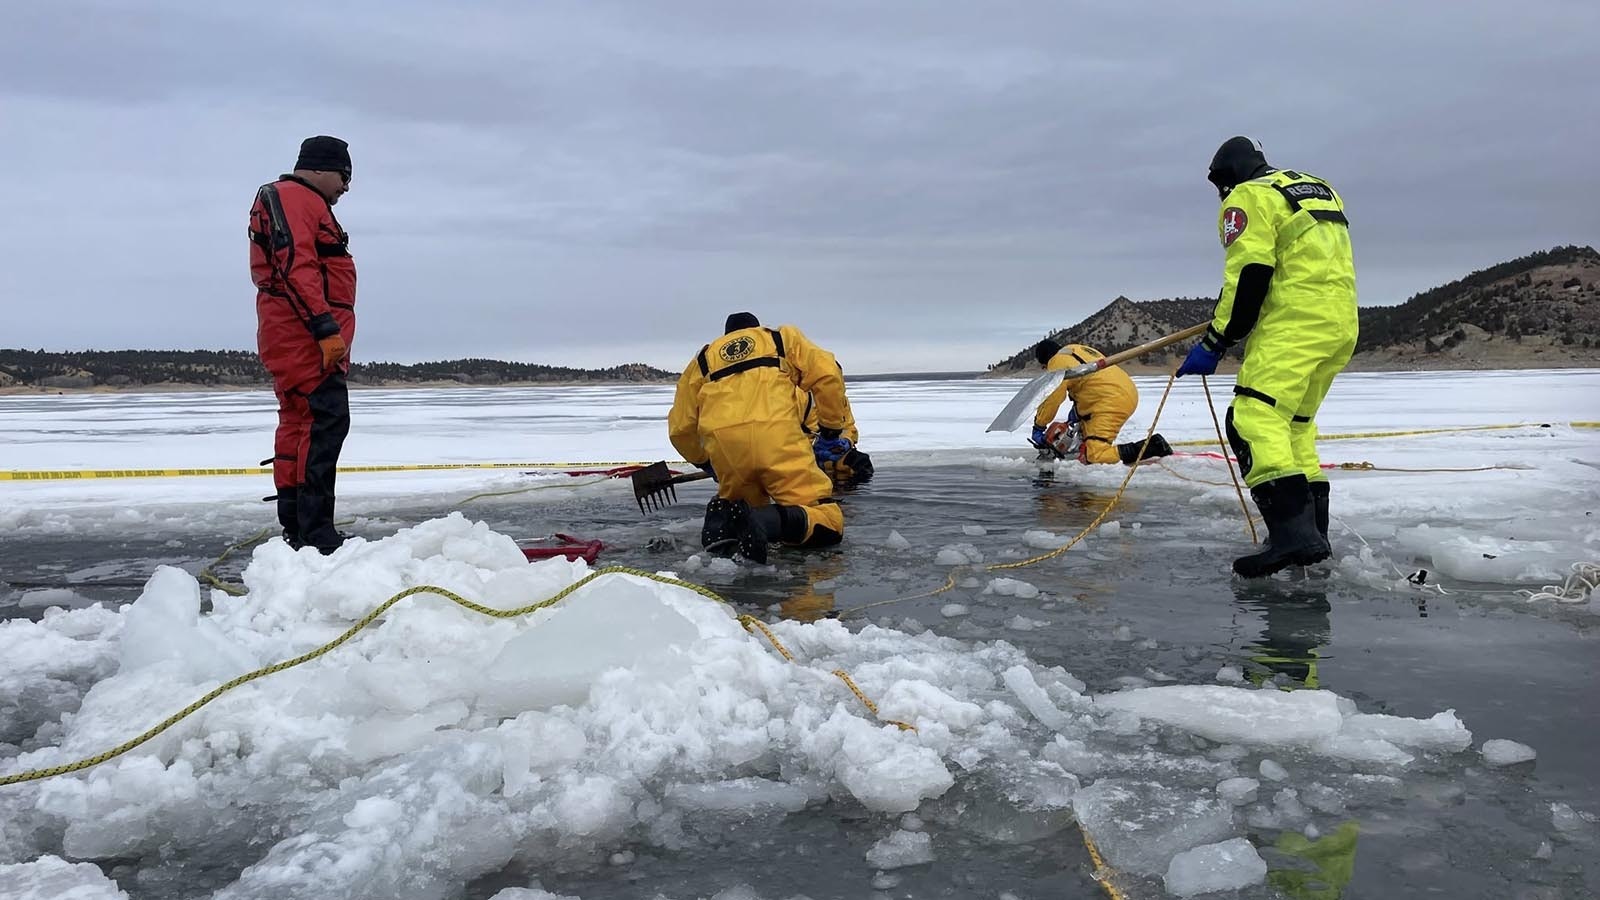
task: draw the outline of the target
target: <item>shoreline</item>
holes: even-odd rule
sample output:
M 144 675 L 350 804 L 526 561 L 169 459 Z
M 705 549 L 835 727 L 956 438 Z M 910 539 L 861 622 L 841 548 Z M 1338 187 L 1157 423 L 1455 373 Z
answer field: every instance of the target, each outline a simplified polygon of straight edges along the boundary
M 1353 373 L 1478 372 L 1488 371 L 1583 370 L 1600 367 L 1600 359 L 1588 364 L 1575 360 L 1561 360 L 1556 365 L 1537 360 L 1481 359 L 1476 366 L 1463 359 L 1441 360 L 1439 365 L 1396 365 L 1395 359 L 1363 361 L 1356 359 L 1343 371 Z M 272 385 L 210 385 L 194 383 L 160 383 L 146 385 L 74 387 L 47 387 L 31 385 L 0 385 L 0 397 L 66 395 L 272 392 Z M 495 384 L 472 384 L 446 380 L 440 381 L 349 384 L 350 391 L 464 389 L 616 387 L 620 386 L 671 387 L 676 381 L 600 380 L 563 381 L 518 381 Z M 1037 376 L 1042 370 L 1034 366 L 1018 371 L 976 373 L 966 376 L 969 380 L 1025 379 Z M 930 380 L 927 373 L 893 373 L 847 378 L 847 383 L 869 383 L 875 381 Z M 1172 368 L 1136 363 L 1119 366 L 1131 375 L 1158 376 L 1171 374 Z M 1217 369 L 1219 375 L 1236 375 L 1239 365 L 1230 359 Z
M 0 397 L 9 396 L 157 393 L 203 393 L 272 392 L 272 384 L 242 385 L 183 383 L 159 383 L 144 385 L 73 387 L 48 387 L 33 385 L 14 385 L 0 386 Z M 581 381 L 511 381 L 495 384 L 472 384 L 446 380 L 421 382 L 400 382 L 384 384 L 366 383 L 349 383 L 350 391 L 457 388 L 478 389 L 544 387 L 578 387 L 599 386 L 612 387 L 626 385 L 651 386 L 672 386 L 674 381 L 605 380 Z

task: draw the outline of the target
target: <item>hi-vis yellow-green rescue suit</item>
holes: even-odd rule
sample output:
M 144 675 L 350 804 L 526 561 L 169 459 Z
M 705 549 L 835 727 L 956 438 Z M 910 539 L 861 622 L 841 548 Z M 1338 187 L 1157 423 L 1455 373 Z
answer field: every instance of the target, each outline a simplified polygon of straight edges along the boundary
M 1066 380 L 1041 402 L 1035 416 L 1035 426 L 1049 426 L 1065 399 L 1071 397 L 1081 422 L 1084 434 L 1079 456 L 1081 461 L 1093 464 L 1113 464 L 1123 462 L 1115 442 L 1121 428 L 1138 407 L 1138 392 L 1132 378 L 1120 367 L 1112 365 L 1084 377 Z M 1068 369 L 1103 358 L 1103 354 L 1087 345 L 1071 344 L 1063 348 L 1046 363 L 1047 372 Z
M 1217 225 L 1225 253 L 1225 279 L 1213 320 L 1203 341 L 1209 349 L 1223 349 L 1244 338 L 1244 356 L 1228 415 L 1229 437 L 1250 487 L 1300 473 L 1313 482 L 1326 480 L 1317 453 L 1315 416 L 1333 381 L 1350 360 L 1358 337 L 1357 301 L 1351 244 L 1342 200 L 1328 184 L 1314 177 L 1285 169 L 1237 185 L 1222 201 Z
M 716 472 L 719 498 L 745 501 L 755 508 L 774 503 L 802 508 L 807 518 L 804 542 L 809 542 L 819 527 L 843 535 L 843 512 L 832 499 L 833 482 L 817 465 L 811 440 L 801 428 L 801 411 L 796 403 L 797 389 L 812 393 L 821 427 L 842 429 L 850 422 L 843 377 L 835 356 L 812 343 L 797 328 L 785 324 L 779 328 L 751 327 L 732 331 L 711 342 L 690 361 L 680 377 L 668 422 L 671 443 L 687 462 L 698 465 L 709 461 Z

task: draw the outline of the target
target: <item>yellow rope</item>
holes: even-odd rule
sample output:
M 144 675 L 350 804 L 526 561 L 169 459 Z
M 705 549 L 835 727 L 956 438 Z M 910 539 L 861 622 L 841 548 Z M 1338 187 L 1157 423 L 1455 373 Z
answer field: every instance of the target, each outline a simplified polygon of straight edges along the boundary
M 1324 441 L 1370 439 L 1449 433 L 1549 427 L 1547 423 L 1515 423 L 1472 426 L 1462 426 L 1396 431 L 1384 431 L 1332 434 L 1319 434 L 1317 438 L 1319 442 Z M 1564 424 L 1572 428 L 1600 428 L 1600 422 L 1575 421 Z M 1210 440 L 1189 440 L 1191 441 L 1172 442 L 1172 446 L 1209 446 Z
M 599 483 L 609 480 L 609 476 L 600 476 L 594 479 L 583 481 L 565 481 L 549 484 L 541 484 L 500 491 L 476 493 L 460 501 L 457 505 L 465 505 L 480 499 L 514 495 L 540 490 L 577 488 Z
M 756 617 L 746 614 L 742 614 L 737 618 L 741 625 L 749 632 L 752 628 L 759 630 L 779 653 L 790 662 L 798 662 L 795 658 L 770 630 L 766 624 Z
M 1243 515 L 1247 523 L 1252 543 L 1259 543 L 1259 538 L 1235 470 L 1228 453 L 1229 449 L 1221 428 L 1216 412 L 1207 377 L 1202 374 L 1201 381 L 1206 397 L 1207 407 L 1212 419 L 1220 451 L 1227 465 L 1231 481 L 1239 501 Z M 1163 464 L 1162 468 L 1173 471 Z
M 1085 828 L 1080 824 L 1080 834 L 1094 866 L 1092 877 L 1104 890 L 1112 900 L 1124 900 L 1124 895 L 1111 879 L 1115 873 L 1106 864 L 1096 845 Z
M 754 629 L 760 631 L 771 645 L 787 660 L 794 664 L 798 662 L 794 656 L 782 643 L 763 621 L 753 616 L 742 613 L 737 619 L 747 631 Z M 831 673 L 839 678 L 875 717 L 882 718 L 877 705 L 864 694 L 844 669 L 836 669 Z M 918 731 L 914 726 L 899 720 L 883 720 L 903 730 Z
M 877 707 L 857 686 L 845 670 L 837 669 L 831 673 L 841 679 L 857 698 L 878 718 L 882 718 Z M 914 725 L 898 720 L 883 720 L 889 723 L 895 725 L 904 731 L 917 731 Z
M 993 572 L 1027 567 L 1053 558 L 1068 551 L 1096 528 L 1120 501 L 1134 475 L 1143 463 L 1143 453 L 1153 436 L 1166 402 L 1177 378 L 1174 374 L 1169 378 L 1159 404 L 1140 449 L 1140 458 L 1132 465 L 1113 496 L 1092 522 L 1064 545 L 1046 553 L 1027 559 L 1015 562 L 993 564 L 982 568 L 983 572 Z M 930 591 L 873 602 L 841 611 L 840 618 L 880 606 L 937 596 L 955 588 L 961 567 L 952 568 L 944 584 Z
M 1140 458 L 1132 465 L 1115 493 L 1098 515 L 1078 534 L 1062 546 L 1046 553 L 1027 559 L 1015 562 L 995 564 L 985 567 L 984 571 L 993 572 L 1027 567 L 1056 557 L 1068 551 L 1097 527 L 1120 501 L 1133 477 L 1141 466 L 1144 450 L 1154 433 L 1167 400 L 1176 380 L 1176 375 L 1171 375 L 1168 381 L 1140 450 Z
M 199 579 L 232 596 L 243 596 L 246 592 L 244 588 L 224 582 L 211 571 L 223 562 L 234 552 L 265 540 L 271 531 L 269 527 L 262 529 L 250 538 L 236 543 L 228 547 L 211 563 L 204 568 L 199 574 Z
M 348 641 L 401 600 L 413 595 L 426 593 L 441 596 L 468 610 L 496 619 L 518 618 L 556 604 L 597 578 L 611 574 L 629 575 L 687 589 L 714 601 L 726 603 L 726 599 L 703 586 L 625 566 L 608 566 L 594 571 L 546 599 L 529 605 L 512 609 L 498 609 L 478 604 L 444 588 L 431 585 L 420 585 L 405 589 L 377 606 L 335 639 L 302 655 L 263 667 L 231 679 L 139 735 L 102 753 L 68 764 L 0 776 L 0 787 L 77 772 L 110 760 L 144 744 L 228 691 L 253 681 L 319 658 Z M 740 616 L 740 622 L 753 621 L 787 660 L 796 661 L 764 624 L 747 616 Z M 856 696 L 877 716 L 877 708 L 841 670 L 836 672 Z M 912 727 L 889 720 L 903 729 Z
M 1379 466 L 1367 461 L 1360 462 L 1346 462 L 1337 464 L 1336 469 L 1353 471 L 1381 471 L 1411 473 L 1459 473 L 1501 470 L 1531 470 L 1532 466 L 1521 464 L 1497 464 L 1473 467 L 1442 467 L 1418 468 Z

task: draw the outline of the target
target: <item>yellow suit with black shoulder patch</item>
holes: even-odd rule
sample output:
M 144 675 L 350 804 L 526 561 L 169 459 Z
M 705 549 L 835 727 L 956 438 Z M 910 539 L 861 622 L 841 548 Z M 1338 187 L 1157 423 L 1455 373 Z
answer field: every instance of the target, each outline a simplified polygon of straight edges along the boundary
M 1342 198 L 1320 178 L 1284 169 L 1237 185 L 1222 201 L 1217 227 L 1226 253 L 1224 285 L 1204 342 L 1211 348 L 1224 348 L 1244 339 L 1244 354 L 1228 416 L 1229 435 L 1249 487 L 1301 473 L 1311 482 L 1326 481 L 1316 449 L 1316 415 L 1336 375 L 1349 363 L 1358 337 L 1357 301 L 1352 248 Z
M 680 377 L 668 422 L 671 443 L 686 461 L 698 465 L 709 461 L 715 470 L 720 498 L 745 501 L 755 508 L 772 502 L 802 508 L 808 518 L 804 542 L 835 541 L 843 534 L 843 512 L 832 498 L 833 482 L 817 465 L 811 439 L 803 432 L 797 390 L 813 395 L 820 426 L 844 430 L 849 412 L 842 373 L 833 355 L 814 344 L 797 327 L 784 325 L 776 329 L 752 327 L 729 332 L 708 344 L 689 362 Z
M 1083 440 L 1080 450 L 1080 461 L 1094 464 L 1111 464 L 1123 462 L 1116 447 L 1116 436 L 1138 406 L 1138 391 L 1131 377 L 1120 367 L 1112 365 L 1081 378 L 1067 379 L 1042 401 L 1036 411 L 1035 426 L 1046 427 L 1054 420 L 1063 402 L 1070 396 L 1082 422 Z M 1071 344 L 1062 348 L 1046 364 L 1047 372 L 1069 369 L 1104 358 L 1102 353 L 1087 345 Z

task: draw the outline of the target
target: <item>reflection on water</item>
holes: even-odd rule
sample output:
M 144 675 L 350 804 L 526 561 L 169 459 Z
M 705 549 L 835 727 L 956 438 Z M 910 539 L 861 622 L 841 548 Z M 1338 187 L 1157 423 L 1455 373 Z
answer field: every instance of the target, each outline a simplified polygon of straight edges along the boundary
M 1246 676 L 1258 687 L 1269 680 L 1286 690 L 1320 687 L 1317 664 L 1324 658 L 1331 636 L 1330 606 L 1327 595 L 1328 580 L 1324 572 L 1306 577 L 1298 577 L 1288 583 L 1280 582 L 1264 585 L 1237 579 L 1231 585 L 1237 602 L 1243 610 L 1259 613 L 1264 622 L 1259 637 L 1245 646 Z

